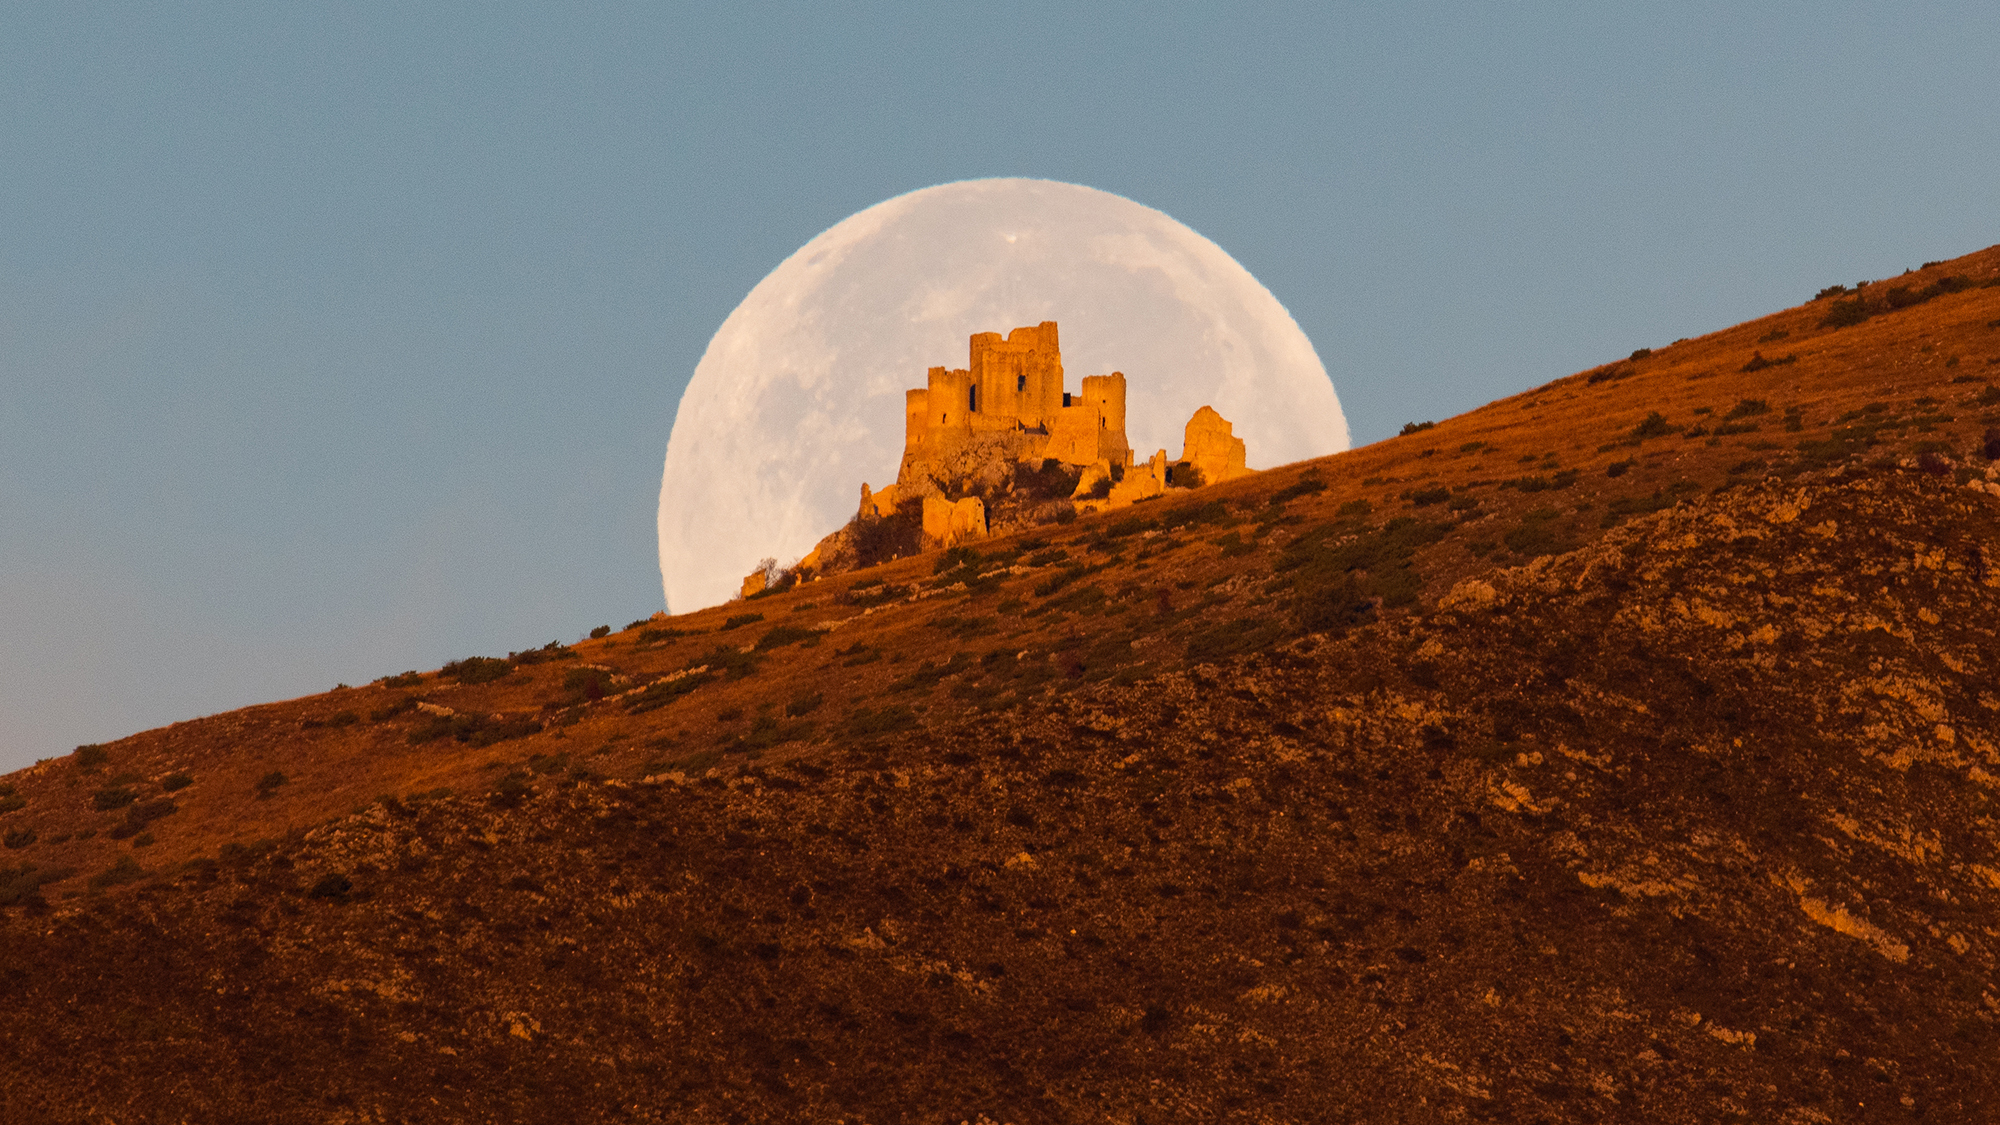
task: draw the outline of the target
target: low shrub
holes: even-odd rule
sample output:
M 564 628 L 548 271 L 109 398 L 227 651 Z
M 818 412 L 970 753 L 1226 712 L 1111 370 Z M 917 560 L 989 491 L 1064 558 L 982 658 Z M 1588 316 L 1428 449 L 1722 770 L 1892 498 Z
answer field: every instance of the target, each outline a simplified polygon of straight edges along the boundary
M 1636 465 L 1636 459 L 1627 459 L 1615 462 L 1607 466 L 1606 477 L 1616 478 L 1623 475 Z
M 413 697 L 401 694 L 388 700 L 385 705 L 370 712 L 370 720 L 378 722 L 386 721 L 416 710 L 418 701 Z
M 0 837 L 0 842 L 6 849 L 15 850 L 29 846 L 35 843 L 38 837 L 36 831 L 32 828 L 9 830 Z
M 137 798 L 137 792 L 128 786 L 115 786 L 96 791 L 92 797 L 92 807 L 99 811 L 109 811 L 127 807 L 133 804 Z
M 1752 358 L 1744 364 L 1740 370 L 1746 373 L 1752 373 L 1775 367 L 1793 364 L 1797 361 L 1797 353 L 1789 353 L 1781 357 L 1774 359 L 1763 357 L 1760 351 L 1753 351 Z
M 275 790 L 288 784 L 290 779 L 281 771 L 271 771 L 259 779 L 254 788 L 258 799 L 266 798 Z
M 1442 503 L 1450 499 L 1451 493 L 1447 487 L 1438 486 L 1412 493 L 1409 498 L 1412 505 L 1418 507 L 1424 507 Z
M 478 684 L 496 681 L 512 673 L 513 666 L 508 660 L 475 656 L 446 664 L 441 670 L 441 674 L 462 684 Z
M 1649 412 L 1647 416 L 1630 431 L 1630 436 L 1640 440 L 1661 437 L 1677 432 L 1682 428 L 1669 423 L 1665 416 L 1657 411 Z
M 108 749 L 96 744 L 79 745 L 72 754 L 79 770 L 88 771 L 100 768 L 108 762 Z
M 613 674 L 605 669 L 589 667 L 572 668 L 566 673 L 562 685 L 562 700 L 568 705 L 589 701 L 594 702 L 612 693 Z
M 188 787 L 194 783 L 192 776 L 184 772 L 177 772 L 170 774 L 161 781 L 161 789 L 165 792 L 171 793 Z
M 1525 493 L 1567 489 L 1573 486 L 1580 477 L 1580 470 L 1573 468 L 1559 471 L 1549 476 L 1534 475 L 1500 481 L 1498 488 L 1513 489 Z
M 781 624 L 769 630 L 757 641 L 755 646 L 758 651 L 766 651 L 785 646 L 803 643 L 815 643 L 824 636 L 820 632 L 804 627 L 787 624 Z
M 918 724 L 917 716 L 908 705 L 895 704 L 876 709 L 858 707 L 848 715 L 844 725 L 846 733 L 861 737 L 896 733 L 915 728 Z
M 122 855 L 110 868 L 91 877 L 89 885 L 97 890 L 138 881 L 146 876 L 145 870 L 129 855 Z
M 1433 420 L 1422 422 L 1411 422 L 1405 423 L 1399 432 L 1399 436 L 1407 436 L 1434 428 L 1436 424 Z
M 448 716 L 434 716 L 427 722 L 411 731 L 407 740 L 413 744 L 422 744 L 448 738 L 460 743 L 479 748 L 531 735 L 544 729 L 543 724 L 534 719 L 520 716 L 496 718 L 490 715 L 459 713 Z
M 1273 494 L 1268 502 L 1272 507 L 1280 507 L 1295 499 L 1320 493 L 1327 488 L 1326 483 L 1316 475 L 1308 475 L 1278 491 Z
M 728 617 L 718 629 L 719 632 L 731 631 L 744 625 L 764 621 L 764 615 L 760 613 L 747 613 Z
M 1759 416 L 1769 413 L 1770 408 L 1766 400 L 1756 399 L 1742 399 L 1723 416 L 1725 421 L 1743 418 Z
M 401 674 L 385 677 L 379 681 L 382 686 L 393 689 L 405 689 L 421 686 L 423 678 L 421 673 L 411 670 Z
M 554 640 L 543 646 L 509 654 L 508 662 L 518 665 L 531 665 L 549 661 L 576 657 L 576 652 Z
M 1649 347 L 1643 347 L 1633 351 L 1628 358 L 1631 361 L 1637 361 L 1647 359 L 1651 357 L 1653 353 Z
M 317 729 L 329 727 L 339 728 L 353 725 L 359 721 L 359 715 L 350 710 L 344 710 L 322 718 L 309 717 L 301 721 L 301 729 Z
M 823 693 L 815 692 L 809 695 L 794 696 L 787 704 L 784 712 L 787 717 L 796 718 L 810 714 L 817 710 L 824 702 Z
M 598 626 L 591 629 L 588 634 L 590 639 L 602 639 L 609 636 L 611 632 L 611 628 L 608 624 Z

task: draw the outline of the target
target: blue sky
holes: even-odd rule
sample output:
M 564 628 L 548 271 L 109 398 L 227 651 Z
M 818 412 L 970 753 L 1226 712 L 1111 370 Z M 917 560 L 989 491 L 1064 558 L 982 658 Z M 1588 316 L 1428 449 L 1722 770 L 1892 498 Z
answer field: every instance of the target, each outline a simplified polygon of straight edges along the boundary
M 170 721 L 623 624 L 660 607 L 653 522 L 661 460 L 678 397 L 712 332 L 747 290 L 796 247 L 855 210 L 926 184 L 992 174 L 1083 182 L 1158 207 L 1217 241 L 1272 289 L 1316 343 L 1362 443 L 1621 354 L 1795 304 L 1826 284 L 1883 276 L 2000 241 L 1999 10 L 1989 4 L 1678 4 L 1121 5 L 7 5 L 0 37 L 0 770 Z

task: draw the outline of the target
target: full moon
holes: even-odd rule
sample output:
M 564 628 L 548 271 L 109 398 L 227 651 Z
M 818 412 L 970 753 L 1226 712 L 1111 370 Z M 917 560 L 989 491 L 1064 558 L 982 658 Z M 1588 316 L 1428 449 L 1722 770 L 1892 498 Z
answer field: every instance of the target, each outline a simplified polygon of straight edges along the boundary
M 877 489 L 894 481 L 902 454 L 905 389 L 923 386 L 929 366 L 964 367 L 970 335 L 1057 320 L 1070 388 L 1084 376 L 1123 371 L 1128 390 L 1127 433 L 1140 460 L 1158 448 L 1178 457 L 1187 418 L 1209 404 L 1235 425 L 1253 468 L 1265 468 L 1348 449 L 1350 434 L 1334 388 L 1311 343 L 1279 301 L 1218 245 L 1160 211 L 1088 186 L 1032 179 L 985 179 L 937 185 L 890 199 L 849 217 L 807 243 L 761 281 L 716 331 L 682 398 L 667 447 L 658 515 L 660 561 L 667 604 L 677 613 L 720 603 L 737 594 L 741 578 L 767 556 L 789 564 L 853 516 L 864 481 Z

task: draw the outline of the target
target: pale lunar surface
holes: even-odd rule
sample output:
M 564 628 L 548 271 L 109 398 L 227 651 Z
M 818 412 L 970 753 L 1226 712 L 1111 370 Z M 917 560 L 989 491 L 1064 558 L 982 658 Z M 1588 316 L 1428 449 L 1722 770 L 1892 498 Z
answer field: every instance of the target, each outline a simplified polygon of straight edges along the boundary
M 726 601 L 763 556 L 790 564 L 853 516 L 863 481 L 879 489 L 895 479 L 902 449 L 905 390 L 923 386 L 929 366 L 964 367 L 969 335 L 1056 320 L 1069 390 L 1085 376 L 1123 371 L 1128 381 L 1128 437 L 1140 460 L 1161 448 L 1178 457 L 1184 423 L 1200 405 L 1212 405 L 1233 423 L 1257 469 L 1345 450 L 1350 437 L 1339 399 L 1311 343 L 1274 296 L 1219 246 L 1158 210 L 1089 187 L 1043 180 L 987 179 L 938 185 L 893 198 L 846 219 L 809 242 L 759 283 L 715 334 L 683 396 L 667 448 L 658 521 L 661 567 L 668 606 L 680 613 Z

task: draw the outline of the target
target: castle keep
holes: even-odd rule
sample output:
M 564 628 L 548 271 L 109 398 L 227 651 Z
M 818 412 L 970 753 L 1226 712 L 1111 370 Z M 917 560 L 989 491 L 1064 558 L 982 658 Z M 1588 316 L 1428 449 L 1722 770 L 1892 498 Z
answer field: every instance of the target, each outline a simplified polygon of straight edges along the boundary
M 899 485 L 913 465 L 942 464 L 983 437 L 1012 433 L 1048 438 L 1021 454 L 1084 467 L 1099 461 L 1129 465 L 1131 451 L 1125 435 L 1126 382 L 1121 372 L 1083 378 L 1080 393 L 1066 392 L 1056 321 L 1045 321 L 1036 326 L 1016 328 L 1003 340 L 998 332 L 981 332 L 970 337 L 968 368 L 930 367 L 926 386 L 906 393 L 906 445 Z

